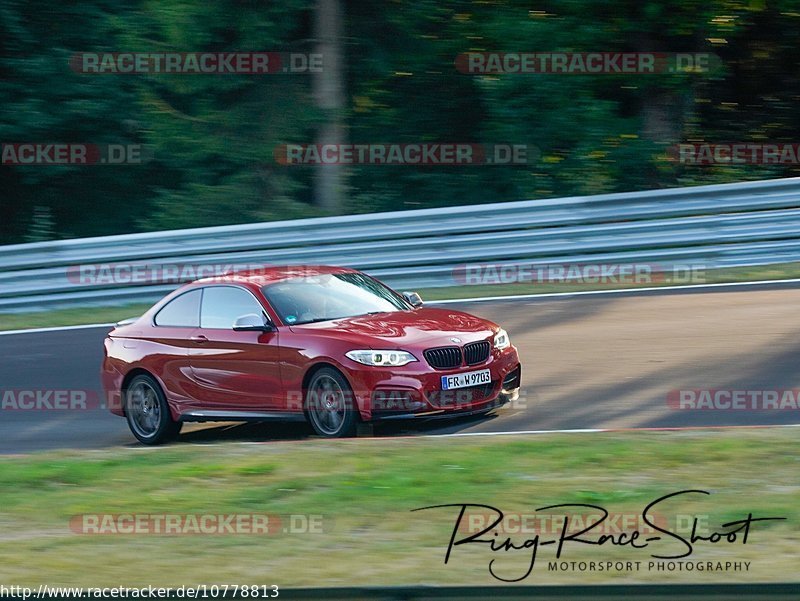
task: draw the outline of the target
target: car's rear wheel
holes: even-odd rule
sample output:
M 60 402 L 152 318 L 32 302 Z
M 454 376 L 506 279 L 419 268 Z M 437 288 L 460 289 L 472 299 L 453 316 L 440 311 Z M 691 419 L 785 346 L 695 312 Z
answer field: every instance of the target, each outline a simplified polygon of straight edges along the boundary
M 176 437 L 182 426 L 181 422 L 177 422 L 172 419 L 165 396 L 158 382 L 151 375 L 141 374 L 131 380 L 124 392 L 125 398 L 125 414 L 130 428 L 135 437 L 144 444 L 155 445 L 170 441 Z
M 309 421 L 317 434 L 327 437 L 349 437 L 355 435 L 358 421 L 358 414 L 354 404 L 354 397 L 348 382 L 342 374 L 333 368 L 322 368 L 314 374 L 307 388 L 306 401 L 306 408 Z

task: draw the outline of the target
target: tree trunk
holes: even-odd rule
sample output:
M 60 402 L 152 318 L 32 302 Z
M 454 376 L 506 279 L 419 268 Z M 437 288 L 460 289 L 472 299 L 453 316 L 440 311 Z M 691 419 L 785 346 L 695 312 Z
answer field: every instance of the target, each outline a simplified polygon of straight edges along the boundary
M 315 105 L 321 110 L 325 120 L 317 134 L 317 144 L 340 144 L 344 142 L 344 128 L 341 114 L 345 105 L 344 84 L 344 69 L 342 43 L 343 18 L 341 0 L 317 0 L 314 16 L 314 37 L 316 41 L 316 52 L 322 55 L 322 70 L 312 74 Z M 338 212 L 342 205 L 341 198 L 344 186 L 343 165 L 323 164 L 315 167 L 314 182 L 314 199 L 317 206 L 325 211 Z

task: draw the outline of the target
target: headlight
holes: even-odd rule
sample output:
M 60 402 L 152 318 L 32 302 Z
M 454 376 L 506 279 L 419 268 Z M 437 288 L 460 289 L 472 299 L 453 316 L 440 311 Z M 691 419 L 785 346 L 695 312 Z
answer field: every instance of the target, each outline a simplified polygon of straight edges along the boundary
M 504 329 L 500 329 L 494 338 L 494 347 L 497 349 L 504 349 L 510 346 L 510 340 L 508 334 Z
M 354 350 L 346 353 L 346 356 L 352 360 L 366 365 L 375 366 L 402 366 L 418 360 L 412 354 L 404 351 L 389 350 L 385 351 L 361 350 Z

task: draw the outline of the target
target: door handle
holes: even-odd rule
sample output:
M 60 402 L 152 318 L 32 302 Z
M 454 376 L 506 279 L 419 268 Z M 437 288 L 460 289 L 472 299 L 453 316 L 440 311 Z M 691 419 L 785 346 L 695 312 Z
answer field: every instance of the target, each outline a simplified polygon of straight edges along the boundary
M 190 340 L 196 343 L 204 343 L 208 341 L 207 337 L 203 335 L 197 335 L 191 337 Z

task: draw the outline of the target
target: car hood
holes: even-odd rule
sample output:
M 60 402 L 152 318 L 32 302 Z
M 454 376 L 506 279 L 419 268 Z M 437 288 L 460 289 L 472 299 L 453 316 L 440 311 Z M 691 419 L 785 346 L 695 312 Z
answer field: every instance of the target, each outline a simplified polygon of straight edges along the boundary
M 293 331 L 309 331 L 313 329 L 316 333 L 329 333 L 333 335 L 349 334 L 355 336 L 372 338 L 375 345 L 407 348 L 417 346 L 443 346 L 457 344 L 449 339 L 455 337 L 466 343 L 485 339 L 497 332 L 498 326 L 492 322 L 463 312 L 446 309 L 424 307 L 411 311 L 401 311 L 360 316 L 310 324 L 292 326 Z

